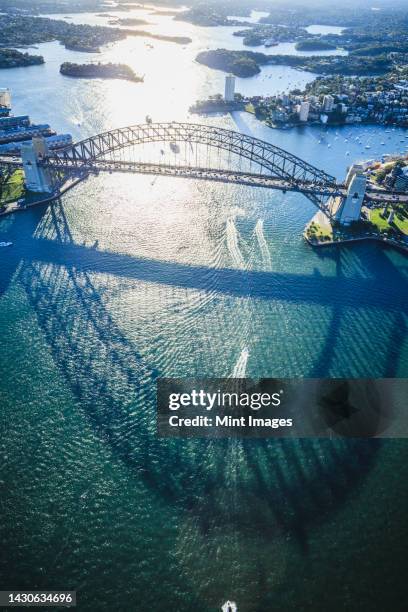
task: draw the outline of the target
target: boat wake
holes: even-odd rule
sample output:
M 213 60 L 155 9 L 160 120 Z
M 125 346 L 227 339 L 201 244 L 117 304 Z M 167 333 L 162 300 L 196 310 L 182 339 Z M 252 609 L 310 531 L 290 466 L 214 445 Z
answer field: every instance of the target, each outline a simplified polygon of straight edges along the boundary
M 249 357 L 249 351 L 246 346 L 241 352 L 239 357 L 235 365 L 232 373 L 231 378 L 245 378 L 248 359 Z
M 263 219 L 258 219 L 257 223 L 256 223 L 254 232 L 258 242 L 261 253 L 262 261 L 266 265 L 270 268 L 272 264 L 270 252 L 267 243 L 264 232 L 263 223 Z
M 241 268 L 245 268 L 245 261 L 241 251 L 239 247 L 239 233 L 236 227 L 234 220 L 232 218 L 228 218 L 226 226 L 226 233 L 227 247 L 231 257 L 233 261 L 236 266 Z

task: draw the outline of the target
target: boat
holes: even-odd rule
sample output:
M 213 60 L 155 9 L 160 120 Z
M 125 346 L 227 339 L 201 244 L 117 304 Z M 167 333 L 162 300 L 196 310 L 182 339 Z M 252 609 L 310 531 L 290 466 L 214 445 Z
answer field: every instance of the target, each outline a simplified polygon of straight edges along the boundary
M 366 145 L 365 148 L 365 149 L 369 149 L 372 147 L 370 145 Z
M 0 247 L 8 247 L 13 245 L 13 243 L 11 242 L 0 242 Z

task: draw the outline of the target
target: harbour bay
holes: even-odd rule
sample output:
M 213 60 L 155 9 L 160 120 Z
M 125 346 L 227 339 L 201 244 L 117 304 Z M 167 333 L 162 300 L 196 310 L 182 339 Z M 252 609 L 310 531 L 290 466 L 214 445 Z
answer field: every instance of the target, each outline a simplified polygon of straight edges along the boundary
M 12 239 L 13 247 L 0 253 L 0 365 L 2 496 L 9 513 L 2 517 L 1 538 L 8 557 L 1 565 L 2 574 L 17 588 L 54 586 L 79 590 L 82 609 L 216 611 L 229 596 L 241 602 L 242 610 L 299 610 L 331 610 L 330 590 L 338 603 L 348 597 L 349 609 L 400 609 L 397 594 L 403 579 L 397 571 L 404 559 L 406 448 L 405 441 L 347 440 L 162 440 L 155 434 L 155 383 L 158 377 L 227 377 L 233 375 L 260 377 L 406 377 L 408 372 L 407 311 L 407 258 L 401 253 L 369 242 L 324 252 L 310 248 L 301 233 L 316 209 L 303 195 L 235 185 L 162 177 L 106 174 L 88 179 L 51 206 L 41 206 L 0 219 L 0 240 Z M 125 60 L 138 74 L 146 72 L 144 83 L 70 80 L 58 73 L 62 61 L 82 61 L 84 56 L 54 42 L 38 45 L 46 64 L 1 71 L 1 85 L 12 89 L 15 113 L 29 113 L 37 122 L 51 120 L 57 130 L 72 133 L 74 141 L 119 126 L 142 123 L 148 113 L 157 121 L 197 121 L 187 112 L 194 100 L 222 91 L 224 76 L 192 61 L 199 48 L 234 45 L 231 28 L 201 28 L 162 17 L 155 31 L 192 37 L 191 49 L 156 40 L 152 49 L 139 37 L 119 42 L 95 57 L 104 61 Z M 200 118 L 200 122 L 230 128 L 276 144 L 342 180 L 351 160 L 367 157 L 366 143 L 372 156 L 399 150 L 406 131 L 375 126 L 332 128 L 304 127 L 286 131 L 271 130 L 246 113 Z M 251 79 L 237 79 L 237 91 L 271 93 L 306 84 L 314 75 L 272 65 Z M 346 567 L 359 562 L 359 570 L 345 580 L 333 558 Z M 103 17 L 72 15 L 75 21 Z M 382 538 L 366 538 L 366 529 Z

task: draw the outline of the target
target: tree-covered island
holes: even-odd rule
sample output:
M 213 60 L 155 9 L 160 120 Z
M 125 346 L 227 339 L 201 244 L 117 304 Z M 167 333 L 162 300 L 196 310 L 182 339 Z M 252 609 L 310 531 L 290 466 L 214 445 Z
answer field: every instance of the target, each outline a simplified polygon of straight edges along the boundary
M 60 73 L 66 76 L 82 78 L 122 79 L 137 82 L 143 82 L 143 77 L 138 76 L 128 65 L 111 63 L 96 63 L 80 64 L 65 62 L 60 66 Z
M 20 52 L 14 49 L 0 48 L 0 69 L 4 69 L 20 67 L 25 67 L 35 65 L 44 64 L 44 58 L 39 55 L 33 55 L 26 53 Z

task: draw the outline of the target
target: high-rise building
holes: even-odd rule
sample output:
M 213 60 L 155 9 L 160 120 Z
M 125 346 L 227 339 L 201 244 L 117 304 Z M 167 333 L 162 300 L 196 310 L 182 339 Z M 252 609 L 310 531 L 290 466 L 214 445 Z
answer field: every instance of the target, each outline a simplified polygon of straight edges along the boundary
M 0 89 L 0 107 L 2 107 L 6 109 L 11 109 L 11 91 L 8 89 L 4 88 Z
M 326 112 L 330 112 L 333 110 L 334 102 L 334 97 L 329 94 L 327 95 L 325 95 L 323 99 L 323 110 Z
M 226 102 L 229 102 L 234 101 L 235 97 L 235 77 L 232 75 L 227 75 L 225 78 L 225 93 L 224 98 Z
M 302 101 L 300 105 L 299 106 L 299 120 L 302 122 L 306 122 L 308 119 L 310 108 L 310 102 L 306 101 Z

